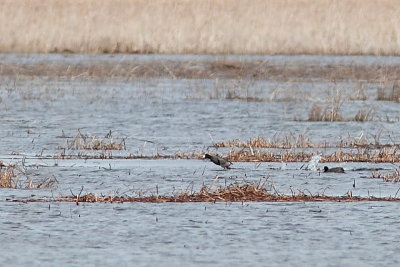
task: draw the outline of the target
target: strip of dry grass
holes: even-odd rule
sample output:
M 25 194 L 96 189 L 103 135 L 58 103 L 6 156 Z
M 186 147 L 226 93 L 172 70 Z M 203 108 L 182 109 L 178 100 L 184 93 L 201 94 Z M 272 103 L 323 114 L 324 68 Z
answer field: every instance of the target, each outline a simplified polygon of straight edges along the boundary
M 400 47 L 400 22 L 398 18 L 400 7 L 396 0 L 346 0 L 340 1 L 318 0 L 267 0 L 206 0 L 202 1 L 192 0 L 69 0 L 62 1 L 43 0 L 1 0 L 0 5 L 0 52 L 65 52 L 88 53 L 186 53 L 289 54 L 355 54 L 400 55 Z
M 282 149 L 305 148 L 368 148 L 372 149 L 391 148 L 389 147 L 396 148 L 400 145 L 392 144 L 382 144 L 380 141 L 380 132 L 377 134 L 373 135 L 374 140 L 370 140 L 369 135 L 364 133 L 362 135 L 355 137 L 350 136 L 346 137 L 341 137 L 337 143 L 319 142 L 312 141 L 310 137 L 305 134 L 300 134 L 296 135 L 291 133 L 285 134 L 279 133 L 269 138 L 260 137 L 252 138 L 246 141 L 238 139 L 218 142 L 213 144 L 212 147 L 219 148 L 247 148 L 251 149 L 256 148 L 271 148 Z
M 275 152 L 269 151 L 264 151 L 256 149 L 245 148 L 240 150 L 233 149 L 227 154 L 218 155 L 232 162 L 309 162 L 314 155 L 321 155 L 322 159 L 321 162 L 359 162 L 388 163 L 400 162 L 400 155 L 398 150 L 398 146 L 391 146 L 378 149 L 362 148 L 356 152 L 352 151 L 344 151 L 340 150 L 329 154 L 324 153 L 320 151 L 310 152 L 301 152 L 288 150 Z M 103 153 L 94 155 L 81 153 L 75 154 L 67 154 L 63 153 L 55 155 L 51 158 L 58 159 L 204 159 L 204 153 L 188 153 L 180 152 L 173 155 L 164 155 L 160 154 L 150 155 L 136 155 L 114 156 L 108 151 L 104 151 Z
M 281 153 L 267 152 L 251 150 L 230 151 L 228 155 L 221 155 L 231 162 L 280 162 L 305 162 L 310 161 L 313 156 L 318 154 L 322 156 L 321 162 L 371 162 L 375 163 L 394 162 L 400 162 L 399 154 L 397 149 L 389 148 L 385 148 L 375 151 L 369 151 L 368 149 L 359 152 L 337 151 L 331 154 L 326 154 L 319 152 L 310 152 L 312 153 L 286 151 Z
M 163 77 L 174 78 L 213 79 L 217 78 L 243 80 L 270 80 L 290 82 L 295 81 L 308 81 L 316 79 L 324 81 L 358 81 L 383 82 L 391 83 L 400 77 L 400 68 L 396 65 L 365 64 L 343 65 L 323 65 L 305 61 L 294 64 L 286 64 L 282 65 L 265 60 L 245 59 L 239 60 L 235 59 L 211 58 L 200 60 L 182 60 L 181 58 L 161 59 L 157 57 L 144 59 L 122 57 L 118 64 L 110 58 L 106 57 L 101 60 L 88 56 L 84 56 L 81 64 L 72 64 L 58 60 L 49 60 L 31 61 L 27 63 L 17 63 L 5 57 L 0 63 L 0 75 L 13 78 L 17 80 L 41 77 L 54 80 L 99 80 L 103 81 L 118 80 L 126 80 L 138 78 L 154 78 Z M 279 96 L 275 91 L 268 101 L 304 101 L 304 94 L 293 95 L 293 90 L 289 90 L 290 93 Z M 255 98 L 250 101 L 264 101 L 267 99 Z M 235 94 L 227 95 L 235 100 Z M 361 89 L 355 88 L 356 93 Z M 356 95 L 351 98 L 361 97 Z
M 400 102 L 400 80 L 392 80 L 384 79 L 384 80 L 379 88 L 378 86 L 378 95 L 377 100 L 387 101 L 391 101 Z
M 90 193 L 83 195 L 64 196 L 48 199 L 35 199 L 13 200 L 13 202 L 74 202 L 78 205 L 83 202 L 84 203 L 90 202 L 91 203 L 104 202 L 108 203 L 139 202 L 152 203 L 181 202 L 349 202 L 372 201 L 400 201 L 400 199 L 391 197 L 386 198 L 364 197 L 356 197 L 349 193 L 344 196 L 336 196 L 316 195 L 306 194 L 302 192 L 290 195 L 272 194 L 260 183 L 252 183 L 248 184 L 233 184 L 226 186 L 221 186 L 215 189 L 204 186 L 197 192 L 192 193 L 184 192 L 171 196 L 166 196 L 154 195 L 146 197 L 114 196 L 106 196 Z
M 393 172 L 388 172 L 384 173 L 379 171 L 374 171 L 372 174 L 372 178 L 379 178 L 384 180 L 382 181 L 389 182 L 400 182 L 400 170 L 397 166 Z
M 104 138 L 81 133 L 79 129 L 77 135 L 72 140 L 66 139 L 66 147 L 60 147 L 60 149 L 79 150 L 126 150 L 125 141 L 123 138 L 118 138 L 116 139 L 112 137 L 112 131 L 110 131 L 106 134 Z

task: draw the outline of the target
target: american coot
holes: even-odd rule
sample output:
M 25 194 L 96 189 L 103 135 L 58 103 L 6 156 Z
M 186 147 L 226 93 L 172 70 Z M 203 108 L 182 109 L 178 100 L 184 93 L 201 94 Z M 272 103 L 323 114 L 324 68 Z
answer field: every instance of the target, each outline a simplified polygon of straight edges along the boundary
M 344 169 L 341 167 L 328 168 L 327 166 L 324 166 L 324 172 L 329 172 L 340 173 L 344 173 Z
M 231 164 L 232 163 L 218 156 L 214 155 L 205 154 L 205 156 L 204 157 L 211 160 L 214 164 L 219 165 L 225 169 L 229 169 Z

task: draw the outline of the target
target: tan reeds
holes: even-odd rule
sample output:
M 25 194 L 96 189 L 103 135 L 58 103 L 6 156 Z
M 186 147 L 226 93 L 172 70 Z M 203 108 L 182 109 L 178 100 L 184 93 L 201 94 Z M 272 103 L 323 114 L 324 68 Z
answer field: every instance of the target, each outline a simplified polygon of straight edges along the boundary
M 212 147 L 219 148 L 273 148 L 282 149 L 305 148 L 373 148 L 377 149 L 385 147 L 397 147 L 397 145 L 381 144 L 380 137 L 381 131 L 373 135 L 374 139 L 372 142 L 368 137 L 370 134 L 363 133 L 359 136 L 340 137 L 340 141 L 336 143 L 318 142 L 313 141 L 305 134 L 300 134 L 296 135 L 291 133 L 278 133 L 269 138 L 261 137 L 251 138 L 247 141 L 245 141 L 238 139 L 218 142 L 213 144 Z
M 283 54 L 351 54 L 400 55 L 400 40 L 395 37 L 400 35 L 400 23 L 396 16 L 400 13 L 400 8 L 396 0 L 367 0 L 363 1 L 355 0 L 332 1 L 324 0 L 290 0 L 286 1 L 276 0 L 206 0 L 202 1 L 190 0 L 74 0 L 59 1 L 47 0 L 1 0 L 0 19 L 0 52 L 65 52 L 88 53 L 192 53 Z
M 26 189 L 30 189 L 49 188 L 53 187 L 57 181 L 54 177 L 50 177 L 42 179 L 35 183 L 27 174 L 27 168 L 24 164 L 24 161 L 22 161 L 14 164 L 4 165 L 0 170 L 0 188 Z
M 372 174 L 372 178 L 380 178 L 384 180 L 382 181 L 389 182 L 400 182 L 400 170 L 397 166 L 393 172 L 389 172 L 383 173 L 379 171 L 373 171 Z
M 306 61 L 295 64 L 282 65 L 272 62 L 270 63 L 264 59 L 242 58 L 244 59 L 204 58 L 197 60 L 185 60 L 178 58 L 161 59 L 156 56 L 152 59 L 146 59 L 127 57 L 121 55 L 118 63 L 114 64 L 111 57 L 106 57 L 104 62 L 98 61 L 87 55 L 82 64 L 73 64 L 63 61 L 52 61 L 48 63 L 44 61 L 33 61 L 28 64 L 14 61 L 11 55 L 11 61 L 5 60 L 0 62 L 0 75 L 14 77 L 18 80 L 26 79 L 30 80 L 34 77 L 42 77 L 46 79 L 95 80 L 102 80 L 106 81 L 122 79 L 125 81 L 137 78 L 161 77 L 207 79 L 213 78 L 232 79 L 233 88 L 228 88 L 229 92 L 219 96 L 228 98 L 237 96 L 242 100 L 261 101 L 310 101 L 314 99 L 309 92 L 296 88 L 296 84 L 292 84 L 293 81 L 308 81 L 316 79 L 323 81 L 357 81 L 361 80 L 375 82 L 379 82 L 387 80 L 396 80 L 400 75 L 400 68 L 396 65 L 375 64 L 371 65 L 354 64 L 348 65 L 316 65 Z M 286 82 L 284 88 L 276 88 L 269 97 L 261 98 L 256 95 L 241 94 L 251 81 L 258 80 L 273 80 Z M 353 100 L 356 96 L 350 95 L 349 99 Z M 215 98 L 216 94 L 210 97 Z M 46 97 L 55 97 L 51 95 Z
M 103 138 L 95 136 L 91 136 L 87 134 L 82 134 L 78 129 L 78 133 L 75 138 L 71 141 L 67 139 L 66 141 L 67 143 L 66 147 L 61 147 L 61 149 L 84 150 L 126 150 L 125 143 L 124 139 L 119 140 L 115 140 L 112 136 L 112 132 L 111 131 Z
M 378 150 L 371 150 L 368 148 L 355 152 L 351 151 L 344 151 L 340 150 L 330 154 L 326 154 L 321 152 L 308 152 L 286 151 L 280 152 L 262 151 L 255 149 L 242 149 L 237 152 L 234 148 L 227 154 L 222 156 L 230 161 L 245 162 L 305 162 L 311 160 L 312 156 L 317 155 L 317 154 L 322 156 L 322 162 L 373 162 L 377 163 L 390 162 L 400 162 L 398 147 L 384 147 Z
M 370 121 L 374 120 L 375 113 L 376 113 L 374 108 L 371 108 L 367 109 L 361 108 L 357 113 L 354 118 L 354 122 L 355 121 L 363 122 Z
M 384 80 L 382 83 L 378 88 L 378 93 L 377 100 L 386 101 L 391 101 L 400 102 L 400 80 L 389 81 L 386 76 Z
M 311 193 L 307 194 L 303 191 L 296 194 L 293 191 L 292 195 L 284 195 L 277 193 L 270 193 L 264 186 L 264 184 L 258 183 L 239 184 L 235 183 L 227 186 L 220 186 L 215 189 L 203 185 L 198 192 L 184 192 L 171 196 L 164 196 L 158 195 L 133 197 L 129 196 L 119 196 L 109 195 L 107 196 L 90 193 L 83 195 L 61 196 L 61 197 L 45 199 L 36 199 L 12 200 L 15 202 L 21 201 L 26 202 L 74 202 L 78 205 L 82 202 L 105 202 L 109 203 L 118 202 L 116 203 L 131 202 L 160 203 L 167 202 L 252 202 L 348 202 L 371 201 L 400 201 L 400 199 L 391 197 L 384 198 L 366 197 L 360 197 L 352 196 L 351 192 L 343 196 L 329 196 L 317 194 L 313 195 Z

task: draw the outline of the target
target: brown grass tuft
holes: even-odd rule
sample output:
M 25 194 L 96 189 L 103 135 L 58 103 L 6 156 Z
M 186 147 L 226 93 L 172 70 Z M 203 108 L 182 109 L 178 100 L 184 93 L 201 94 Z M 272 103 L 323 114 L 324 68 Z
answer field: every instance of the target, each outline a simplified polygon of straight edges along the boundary
M 386 182 L 400 182 L 400 170 L 397 166 L 394 171 L 394 172 L 387 173 L 383 173 L 379 171 L 373 171 L 372 174 L 372 178 L 381 178 Z
M 54 186 L 57 181 L 54 177 L 45 178 L 35 183 L 28 175 L 26 166 L 24 165 L 24 161 L 16 164 L 12 164 L 5 166 L 0 169 L 0 188 L 12 188 L 16 189 L 19 188 L 29 189 L 50 188 Z
M 343 119 L 340 112 L 340 105 L 333 105 L 327 106 L 323 108 L 319 105 L 317 104 L 313 104 L 312 108 L 310 109 L 308 117 L 308 121 L 342 121 Z
M 378 95 L 377 100 L 386 101 L 391 101 L 400 102 L 400 80 L 389 81 L 386 77 L 383 82 L 378 88 Z
M 364 122 L 368 121 L 372 121 L 374 119 L 375 113 L 376 113 L 374 108 L 371 108 L 367 109 L 361 108 L 357 113 L 354 118 L 354 121 Z
M 78 133 L 75 138 L 71 141 L 67 139 L 66 141 L 67 143 L 66 147 L 61 147 L 61 149 L 84 150 L 126 150 L 125 143 L 125 139 L 117 140 L 113 139 L 111 130 L 104 138 L 102 138 L 95 136 L 91 136 L 86 134 L 82 134 L 78 129 Z

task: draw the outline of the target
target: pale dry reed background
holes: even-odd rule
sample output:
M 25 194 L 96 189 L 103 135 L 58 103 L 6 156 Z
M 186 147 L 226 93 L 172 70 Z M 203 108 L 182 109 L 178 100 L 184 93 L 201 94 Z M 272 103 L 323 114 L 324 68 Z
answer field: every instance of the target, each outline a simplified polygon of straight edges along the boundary
M 29 0 L 0 0 L 0 52 L 56 52 L 107 53 L 111 52 L 130 53 L 177 53 L 294 54 L 345 54 L 400 55 L 400 5 L 398 0 L 201 0 Z

